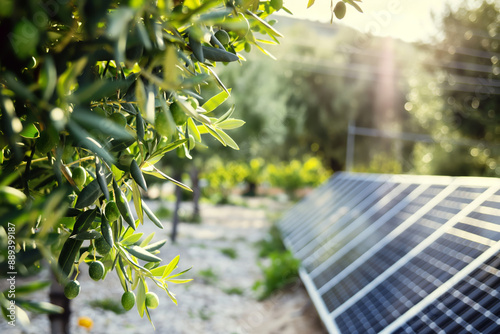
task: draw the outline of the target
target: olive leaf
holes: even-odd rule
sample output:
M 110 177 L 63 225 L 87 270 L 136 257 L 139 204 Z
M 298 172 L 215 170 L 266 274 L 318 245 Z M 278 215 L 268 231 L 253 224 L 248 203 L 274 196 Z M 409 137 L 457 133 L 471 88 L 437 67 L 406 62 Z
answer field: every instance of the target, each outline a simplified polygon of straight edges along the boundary
M 95 218 L 97 213 L 95 208 L 94 210 L 89 210 L 84 212 L 80 215 L 75 223 L 73 231 L 64 244 L 61 251 L 58 261 L 58 263 L 63 273 L 67 276 L 70 272 L 74 262 L 78 255 L 82 244 L 84 240 L 78 240 L 70 237 L 72 236 L 86 231 L 91 225 Z
M 113 188 L 115 196 L 115 200 L 119 211 L 121 215 L 125 221 L 131 228 L 135 230 L 135 225 L 129 205 L 128 201 L 124 193 L 122 192 L 117 183 L 113 178 Z
M 147 185 L 141 170 L 137 163 L 133 158 L 130 165 L 130 172 L 132 177 L 138 185 L 146 191 L 147 191 Z
M 124 247 L 131 255 L 132 255 L 138 258 L 139 259 L 149 262 L 160 262 L 162 259 L 152 254 L 139 246 L 131 245 L 132 246 Z

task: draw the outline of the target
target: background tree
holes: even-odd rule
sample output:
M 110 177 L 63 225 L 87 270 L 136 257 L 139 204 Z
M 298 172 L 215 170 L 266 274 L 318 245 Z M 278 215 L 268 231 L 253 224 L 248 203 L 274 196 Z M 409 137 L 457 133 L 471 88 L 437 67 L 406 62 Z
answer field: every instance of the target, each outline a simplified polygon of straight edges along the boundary
M 443 39 L 438 42 L 439 47 L 426 62 L 428 71 L 414 76 L 412 89 L 409 95 L 409 109 L 425 130 L 432 134 L 439 145 L 419 144 L 416 149 L 416 168 L 420 173 L 460 175 L 498 176 L 500 172 L 498 156 L 500 148 L 499 135 L 499 115 L 497 111 L 500 100 L 500 92 L 498 88 L 500 73 L 500 65 L 498 59 L 500 44 L 498 40 L 498 3 L 484 1 L 477 5 L 469 5 L 464 2 L 458 10 L 450 12 L 442 21 Z

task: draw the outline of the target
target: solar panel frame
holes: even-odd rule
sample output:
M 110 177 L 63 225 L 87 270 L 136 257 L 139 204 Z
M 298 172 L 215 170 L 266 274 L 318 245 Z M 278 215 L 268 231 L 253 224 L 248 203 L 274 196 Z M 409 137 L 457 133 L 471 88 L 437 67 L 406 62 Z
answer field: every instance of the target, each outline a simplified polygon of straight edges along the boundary
M 419 185 L 403 198 L 410 198 L 410 202 L 432 186 L 438 184 L 444 187 L 433 199 L 421 207 L 384 238 L 358 258 L 358 266 L 362 261 L 362 257 L 369 259 L 377 249 L 382 250 L 385 245 L 433 209 L 438 215 L 434 219 L 441 219 L 442 225 L 394 264 L 368 284 L 351 296 L 337 308 L 331 311 L 327 307 L 320 291 L 325 291 L 336 283 L 332 280 L 318 289 L 313 280 L 333 263 L 358 242 L 362 242 L 363 238 L 356 236 L 333 254 L 327 261 L 309 272 L 303 267 L 299 269 L 299 274 L 316 307 L 321 318 L 330 333 L 341 333 L 335 319 L 358 301 L 366 297 L 379 283 L 383 282 L 400 269 L 411 264 L 413 270 L 425 272 L 430 265 L 421 259 L 427 259 L 442 268 L 453 269 L 457 260 L 449 256 L 457 246 L 450 243 L 449 254 L 440 252 L 444 262 L 434 258 L 438 249 L 446 250 L 449 243 L 448 239 L 454 237 L 489 245 L 473 261 L 454 271 L 452 276 L 437 274 L 434 278 L 437 288 L 426 286 L 427 291 L 423 291 L 421 300 L 406 305 L 408 309 L 399 314 L 379 332 L 390 333 L 405 324 L 409 319 L 451 288 L 459 280 L 482 264 L 488 256 L 500 251 L 500 241 L 493 241 L 487 237 L 493 234 L 495 239 L 500 239 L 500 220 L 497 219 L 500 212 L 500 199 L 488 201 L 491 196 L 500 194 L 500 180 L 494 179 L 465 177 L 465 178 L 414 176 L 400 176 L 342 173 L 327 185 L 331 186 L 342 185 L 339 190 L 323 188 L 323 193 L 342 198 L 344 204 L 352 204 L 351 209 L 359 209 L 361 213 L 350 222 L 348 216 L 340 216 L 344 222 L 359 224 L 370 215 L 365 211 L 369 196 L 360 201 L 353 197 L 346 201 L 345 193 L 353 194 L 348 188 L 358 181 L 357 188 L 360 180 L 378 180 L 386 183 L 391 182 L 400 183 L 390 192 L 392 199 L 397 198 L 398 193 L 395 189 L 406 189 L 403 185 L 408 182 Z M 302 222 L 300 237 L 285 237 L 285 245 L 294 251 L 297 257 L 305 262 L 322 248 L 317 248 L 312 254 L 309 250 L 314 248 L 314 237 L 318 233 L 310 230 L 323 226 L 330 232 L 336 229 L 334 221 L 324 222 L 325 216 L 330 217 L 335 214 L 332 209 L 330 215 L 323 213 L 310 218 L 306 223 Z M 368 231 L 377 223 L 381 226 L 408 204 L 397 204 L 366 226 Z M 466 190 L 470 192 L 477 192 L 477 196 L 469 203 L 459 195 L 445 199 L 459 189 Z M 308 210 L 315 209 L 314 200 L 302 201 L 307 204 L 302 207 L 305 217 Z M 284 218 L 279 224 L 281 230 L 294 230 Z M 340 241 L 340 236 L 350 236 L 343 228 L 333 237 Z M 458 209 L 449 209 L 446 205 L 456 203 Z M 307 240 L 301 242 L 301 248 L 292 245 L 299 240 Z M 308 241 L 305 237 L 304 233 L 313 239 Z M 446 222 L 446 216 L 454 216 Z M 429 281 L 430 276 L 420 278 Z M 340 274 L 346 276 L 344 268 Z M 327 239 L 322 233 L 320 239 Z M 374 332 L 372 327 L 366 332 Z M 343 206 L 337 203 L 336 209 Z M 340 281 L 338 274 L 334 279 Z M 365 229 L 361 234 L 368 234 Z M 439 211 L 434 210 L 439 206 Z

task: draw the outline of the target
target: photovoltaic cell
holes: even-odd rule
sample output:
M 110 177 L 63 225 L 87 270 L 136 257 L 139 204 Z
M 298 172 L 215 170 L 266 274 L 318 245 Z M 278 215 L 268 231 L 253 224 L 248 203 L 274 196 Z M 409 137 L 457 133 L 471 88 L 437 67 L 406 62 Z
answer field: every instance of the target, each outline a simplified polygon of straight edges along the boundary
M 345 290 L 352 292 L 347 296 L 351 296 L 357 291 L 381 274 L 433 233 L 452 217 L 455 214 L 448 212 L 451 210 L 440 205 L 437 205 L 419 220 L 375 253 L 369 258 L 352 269 L 353 271 L 346 275 L 344 270 L 344 278 L 335 285 L 325 292 L 323 296 L 330 312 L 347 300 L 344 298 L 336 298 L 337 291 L 342 291 L 342 295 L 346 295 Z M 458 189 L 442 201 L 451 203 L 448 205 L 462 206 L 462 203 L 456 203 L 452 202 L 458 193 L 464 194 L 462 189 Z M 321 281 L 315 279 L 316 286 L 321 286 Z M 351 265 L 351 262 L 346 262 L 343 266 Z M 332 269 L 333 270 L 339 270 L 343 267 Z M 353 283 L 358 281 L 358 285 Z
M 336 319 L 342 332 L 351 333 L 363 333 L 367 331 L 353 331 L 344 327 L 345 319 L 355 317 L 369 327 L 373 333 L 377 333 L 416 304 L 467 265 L 463 255 L 478 256 L 483 250 L 479 245 L 469 246 L 463 245 L 460 240 L 453 240 L 445 236 L 434 243 L 379 285 L 368 293 L 365 297 L 352 306 Z
M 323 273 L 322 278 L 316 278 L 315 272 L 311 273 L 317 288 L 322 287 L 325 283 L 336 275 L 369 249 L 376 244 L 426 203 L 430 199 L 434 197 L 444 187 L 432 187 L 426 190 L 418 197 L 412 201 L 406 203 L 396 214 L 380 224 L 376 224 L 377 219 L 381 218 L 382 213 L 393 207 L 398 201 L 401 202 L 410 193 L 415 189 L 415 185 L 411 185 L 389 203 L 386 207 L 381 208 L 375 215 L 369 217 L 366 222 L 361 222 L 361 226 L 355 229 L 345 237 L 339 240 L 333 240 L 325 245 L 324 249 L 323 258 L 315 259 L 314 264 L 308 267 L 309 259 L 304 260 L 304 267 L 309 273 L 312 268 L 319 268 Z M 344 250 L 345 255 L 334 262 L 323 259 L 330 258 L 340 249 Z M 321 264 L 329 264 L 329 269 L 325 269 L 325 265 Z M 374 225 L 375 229 L 369 229 L 370 225 Z M 351 243 L 350 247 L 346 246 Z
M 429 305 L 393 333 L 419 334 L 432 333 L 476 333 L 493 334 L 499 332 L 500 327 L 500 252 L 490 259 Z
M 390 184 L 386 187 L 382 186 L 374 193 L 355 209 L 350 211 L 348 215 L 344 216 L 337 224 L 333 224 L 308 245 L 307 249 L 304 248 L 296 255 L 302 258 L 308 258 L 304 263 L 304 267 L 310 272 L 327 258 L 334 254 L 335 250 L 344 247 L 343 241 L 351 240 L 369 227 L 388 211 L 398 204 L 412 192 L 418 186 L 413 184 L 398 185 L 396 184 Z M 385 201 L 388 197 L 391 194 L 391 199 Z M 370 214 L 363 218 L 362 214 Z
M 319 201 L 326 203 L 320 206 L 315 206 L 317 210 L 311 211 L 310 207 L 299 216 L 294 218 L 298 223 L 288 236 L 293 245 L 296 239 L 299 238 L 304 231 L 310 232 L 315 225 L 316 224 L 321 223 L 327 215 L 335 210 L 338 206 L 340 201 L 354 191 L 362 182 L 358 180 L 354 180 L 354 182 L 349 182 L 346 187 L 343 187 L 334 192 L 330 191 L 326 192 L 320 197 Z
M 334 261 L 330 261 L 326 260 L 311 274 L 314 278 L 314 282 L 319 290 L 326 283 L 349 266 L 382 240 L 387 237 L 399 226 L 418 211 L 444 189 L 444 186 L 431 186 L 423 192 L 420 196 L 416 198 L 382 225 L 377 227 L 376 231 L 368 231 L 351 240 L 342 240 L 340 247 L 343 254 Z M 315 272 L 320 274 L 315 275 Z
M 339 198 L 336 199 L 336 204 L 326 210 L 320 210 L 313 216 L 316 221 L 317 222 L 298 230 L 296 234 L 290 237 L 290 239 L 293 245 L 293 250 L 297 252 L 301 250 L 307 243 L 319 237 L 328 226 L 328 222 L 331 221 L 331 216 L 333 215 L 340 218 L 342 215 L 349 214 L 349 209 L 356 205 L 370 195 L 373 191 L 377 191 L 382 184 L 381 182 L 375 182 L 367 181 L 365 182 L 356 182 L 354 185 L 353 190 Z M 317 219 L 319 215 L 321 218 Z
M 302 262 L 301 276 L 328 330 L 335 333 L 500 333 L 499 269 L 500 233 L 500 180 L 474 178 L 451 178 L 416 176 L 380 176 L 361 174 L 339 174 L 321 189 L 321 196 L 314 195 L 297 206 L 301 208 L 280 222 L 286 244 Z M 320 202 L 328 208 L 316 208 L 316 201 Z

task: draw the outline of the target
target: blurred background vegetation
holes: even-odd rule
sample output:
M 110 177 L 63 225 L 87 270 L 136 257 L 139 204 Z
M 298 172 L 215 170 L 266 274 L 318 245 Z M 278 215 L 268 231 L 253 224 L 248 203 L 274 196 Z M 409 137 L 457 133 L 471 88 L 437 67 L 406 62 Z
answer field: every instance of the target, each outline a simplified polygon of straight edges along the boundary
M 199 146 L 193 155 L 196 167 L 193 173 L 183 175 L 186 182 L 201 180 L 202 196 L 217 203 L 227 203 L 231 193 L 247 195 L 285 193 L 291 198 L 299 198 L 306 189 L 320 184 L 334 172 L 342 170 L 377 173 L 435 174 L 461 176 L 499 176 L 500 172 L 500 85 L 499 8 L 495 2 L 483 1 L 471 5 L 464 2 L 457 11 L 449 8 L 443 19 L 435 20 L 442 33 L 427 43 L 410 43 L 387 37 L 371 36 L 341 25 L 293 19 L 289 16 L 276 16 L 272 22 L 286 37 L 280 46 L 268 45 L 267 50 L 276 60 L 258 52 L 248 54 L 247 64 L 239 68 L 222 67 L 218 76 L 232 88 L 231 97 L 220 107 L 222 111 L 235 104 L 235 116 L 247 122 L 233 137 L 241 149 L 236 151 L 208 142 L 209 150 Z M 172 165 L 174 160 L 166 157 L 165 164 Z

